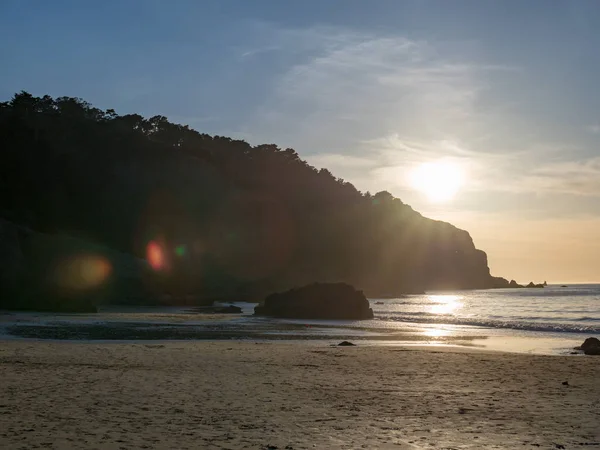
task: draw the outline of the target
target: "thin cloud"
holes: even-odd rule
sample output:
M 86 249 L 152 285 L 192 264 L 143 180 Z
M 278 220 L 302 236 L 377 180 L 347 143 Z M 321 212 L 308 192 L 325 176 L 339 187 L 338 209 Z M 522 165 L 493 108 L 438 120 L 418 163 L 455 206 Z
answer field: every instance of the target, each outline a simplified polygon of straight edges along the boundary
M 531 191 L 539 193 L 553 193 L 568 194 L 582 196 L 600 197 L 600 157 L 577 161 L 569 161 L 558 163 L 544 165 L 534 170 L 530 176 L 523 177 L 518 184 L 519 188 L 527 191 Z
M 560 144 L 546 144 L 543 136 L 514 134 L 523 128 L 519 118 L 510 115 L 516 101 L 494 91 L 496 80 L 504 81 L 521 73 L 518 68 L 485 62 L 478 63 L 447 51 L 441 51 L 435 43 L 396 36 L 362 33 L 329 27 L 319 27 L 303 30 L 280 30 L 272 36 L 285 53 L 298 56 L 276 80 L 272 92 L 245 128 L 246 136 L 295 148 L 312 164 L 330 169 L 333 173 L 352 182 L 360 189 L 378 190 L 388 189 L 395 193 L 406 194 L 406 174 L 415 164 L 441 158 L 457 159 L 468 172 L 469 182 L 464 189 L 494 192 L 525 192 L 541 194 L 563 193 L 578 195 L 597 195 L 600 190 L 598 168 L 593 161 L 575 161 L 569 166 L 556 160 L 570 147 Z M 499 147 L 504 143 L 512 143 L 512 148 Z M 569 153 L 576 159 L 579 151 L 575 150 Z
M 362 153 L 366 141 L 384 138 L 395 133 L 410 141 L 431 141 L 464 136 L 474 137 L 481 134 L 480 125 L 486 113 L 477 104 L 482 94 L 488 90 L 488 79 L 495 74 L 515 71 L 511 67 L 489 64 L 475 64 L 440 56 L 440 51 L 431 43 L 400 36 L 383 36 L 324 27 L 303 30 L 282 30 L 275 40 L 282 45 L 281 53 L 302 55 L 278 78 L 271 95 L 259 109 L 246 128 L 256 135 L 267 135 L 286 146 L 292 146 L 303 152 Z
M 340 154 L 331 154 L 325 153 L 313 156 L 310 159 L 311 164 L 319 168 L 340 167 L 364 169 L 378 165 L 376 160 L 370 158 Z
M 593 134 L 600 134 L 600 124 L 595 124 L 593 125 L 588 125 L 590 126 L 586 127 L 587 131 L 588 131 Z
M 279 45 L 270 45 L 261 47 L 244 50 L 240 55 L 240 59 L 249 59 L 261 54 L 277 51 L 283 48 Z

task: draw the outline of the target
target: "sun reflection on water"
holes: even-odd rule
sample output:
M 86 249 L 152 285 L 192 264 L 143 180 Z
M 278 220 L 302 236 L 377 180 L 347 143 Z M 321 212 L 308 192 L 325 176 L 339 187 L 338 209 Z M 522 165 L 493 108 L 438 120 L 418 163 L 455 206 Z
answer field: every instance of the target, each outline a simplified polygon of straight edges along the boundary
M 430 337 L 444 337 L 449 336 L 451 335 L 450 331 L 439 329 L 435 329 L 434 327 L 433 329 L 429 329 L 423 332 L 424 335 Z
M 429 312 L 433 314 L 449 314 L 454 312 L 463 306 L 463 303 L 460 301 L 463 297 L 456 295 L 429 295 L 428 298 L 433 303 L 431 306 Z

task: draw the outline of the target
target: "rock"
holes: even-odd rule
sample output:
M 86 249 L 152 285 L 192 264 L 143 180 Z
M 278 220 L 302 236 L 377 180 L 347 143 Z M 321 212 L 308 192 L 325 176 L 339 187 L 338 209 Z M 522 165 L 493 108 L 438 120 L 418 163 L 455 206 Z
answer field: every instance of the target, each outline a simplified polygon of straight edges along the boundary
M 196 313 L 213 314 L 242 314 L 242 308 L 234 305 L 229 305 L 227 306 L 205 306 L 190 308 L 188 312 Z
M 593 337 L 589 338 L 588 337 L 580 347 L 576 348 L 578 350 L 582 350 L 585 355 L 600 355 L 600 339 Z
M 350 285 L 343 283 L 316 283 L 302 287 L 290 290 L 286 292 L 268 295 L 262 304 L 255 307 L 255 315 L 262 315 L 282 318 L 303 319 L 348 320 L 361 320 L 373 318 L 373 312 L 363 292 L 357 290 Z
M 379 305 L 383 305 L 385 303 L 381 301 L 377 301 L 379 302 L 375 302 L 375 304 Z
M 33 231 L 0 218 L 0 294 L 0 307 L 5 309 L 54 312 L 97 312 L 97 304 L 118 303 L 141 303 L 149 300 L 142 277 L 147 269 L 146 262 L 133 256 L 72 236 Z
M 355 346 L 357 345 L 348 341 L 343 341 L 339 343 L 338 346 Z
M 569 385 L 568 381 L 564 381 L 563 383 L 562 381 L 562 385 L 566 386 L 570 386 Z
M 242 312 L 242 308 L 237 306 L 231 305 L 224 307 L 215 307 L 214 309 L 214 313 L 225 314 L 241 314 Z
M 564 288 L 569 287 L 566 285 L 562 285 L 559 287 Z
M 41 260 L 39 252 L 32 252 L 32 244 L 40 234 L 6 220 L 0 218 L 0 309 L 32 311 L 65 312 L 96 312 L 96 307 L 88 298 L 78 299 L 71 298 L 63 292 L 55 288 L 49 275 L 56 268 L 49 264 L 45 265 L 44 270 L 40 270 Z M 78 273 L 74 275 L 82 275 Z
M 532 282 L 525 286 L 518 284 L 514 279 L 509 282 L 505 279 L 501 277 L 492 277 L 493 282 L 492 283 L 492 288 L 525 288 L 523 287 L 532 288 L 542 288 L 548 285 L 545 280 L 542 284 L 536 284 Z
M 494 289 L 504 288 L 508 288 L 509 286 L 509 281 L 506 279 L 502 277 L 491 277 L 491 280 L 490 287 Z
M 15 289 L 19 279 L 22 275 L 26 266 L 21 244 L 20 237 L 24 230 L 20 227 L 6 220 L 0 218 L 0 289 L 11 291 Z M 0 291 L 0 298 L 2 294 Z

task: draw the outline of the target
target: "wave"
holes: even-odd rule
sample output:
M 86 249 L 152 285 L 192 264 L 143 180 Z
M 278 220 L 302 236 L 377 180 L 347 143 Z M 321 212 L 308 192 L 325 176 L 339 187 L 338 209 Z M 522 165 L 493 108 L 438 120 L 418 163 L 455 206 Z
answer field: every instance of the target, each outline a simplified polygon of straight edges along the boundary
M 459 317 L 448 315 L 434 315 L 410 313 L 404 313 L 400 315 L 389 316 L 381 315 L 376 316 L 376 320 L 396 322 L 418 323 L 439 324 L 463 325 L 489 328 L 512 329 L 526 331 L 576 333 L 595 334 L 600 333 L 600 326 L 569 323 L 549 322 L 535 322 L 508 320 L 498 320 L 486 318 L 481 318 Z
M 370 302 L 371 306 L 376 305 L 381 307 L 381 304 L 390 306 L 405 305 L 417 306 L 424 305 L 428 306 L 437 305 L 444 305 L 448 303 L 444 302 L 438 302 L 432 301 L 428 299 L 421 300 L 416 300 L 408 301 L 404 300 L 400 301 L 388 300 L 376 300 L 378 301 L 372 300 Z

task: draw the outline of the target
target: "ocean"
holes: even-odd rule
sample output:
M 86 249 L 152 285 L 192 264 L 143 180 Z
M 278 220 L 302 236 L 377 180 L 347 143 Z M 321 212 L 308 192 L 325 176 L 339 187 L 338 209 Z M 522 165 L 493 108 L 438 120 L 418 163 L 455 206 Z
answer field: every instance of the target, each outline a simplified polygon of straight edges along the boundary
M 375 314 L 380 321 L 462 325 L 498 329 L 511 329 L 517 331 L 548 332 L 549 333 L 600 334 L 600 283 L 562 287 L 553 284 L 543 289 L 509 289 L 443 292 L 433 292 L 426 295 L 398 299 L 371 301 Z
M 579 284 L 566 287 L 550 285 L 542 289 L 510 289 L 438 292 L 387 299 L 369 299 L 375 318 L 371 320 L 357 321 L 286 320 L 252 316 L 254 303 L 234 303 L 243 309 L 243 315 L 225 316 L 204 316 L 182 307 L 146 308 L 106 307 L 96 314 L 0 313 L 0 335 L 4 338 L 67 339 L 111 341 L 220 339 L 283 340 L 299 342 L 316 341 L 331 344 L 344 339 L 357 341 L 364 345 L 450 345 L 476 347 L 493 350 L 546 354 L 568 354 L 587 337 L 600 335 L 600 284 Z

